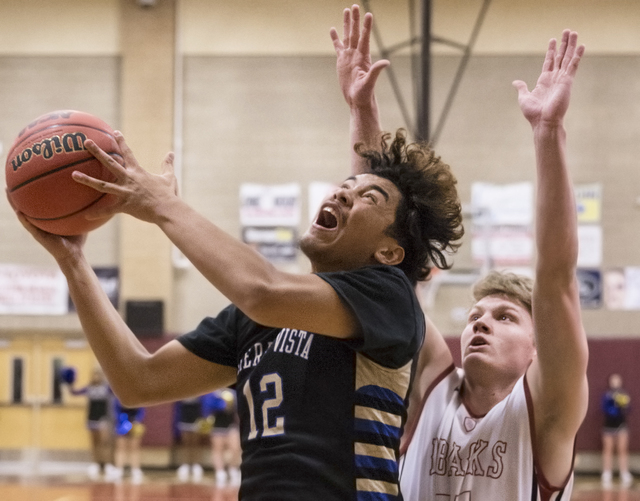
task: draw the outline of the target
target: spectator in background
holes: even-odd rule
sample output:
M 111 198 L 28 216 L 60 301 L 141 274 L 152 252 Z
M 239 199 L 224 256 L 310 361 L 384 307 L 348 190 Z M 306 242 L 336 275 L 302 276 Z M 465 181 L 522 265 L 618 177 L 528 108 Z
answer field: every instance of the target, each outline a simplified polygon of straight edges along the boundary
M 91 435 L 92 456 L 93 462 L 89 465 L 88 474 L 91 480 L 99 480 L 102 467 L 106 477 L 110 476 L 113 472 L 114 467 L 111 463 L 112 451 L 112 421 L 111 410 L 112 392 L 101 369 L 97 366 L 93 371 L 92 376 L 88 385 L 79 389 L 75 388 L 76 370 L 71 367 L 62 368 L 61 375 L 62 380 L 69 385 L 70 393 L 74 395 L 84 395 L 88 398 L 87 415 L 87 426 Z
M 202 401 L 202 397 L 193 397 L 176 402 L 175 408 L 176 424 L 177 431 L 179 436 L 180 444 L 184 454 L 182 458 L 184 462 L 177 470 L 177 475 L 179 480 L 185 482 L 189 480 L 190 472 L 193 481 L 198 482 L 202 479 L 203 469 L 199 461 L 201 431 L 204 420 L 203 418 Z
M 234 390 L 228 388 L 215 391 L 209 394 L 208 407 L 213 420 L 211 432 L 212 460 L 217 486 L 225 486 L 229 484 L 233 486 L 240 486 L 241 445 L 238 424 L 236 394 Z
M 616 269 L 605 270 L 603 278 L 603 290 L 604 302 L 607 309 L 612 310 L 624 310 L 626 306 L 626 279 L 624 269 Z
M 141 441 L 145 431 L 145 426 L 141 423 L 145 413 L 143 408 L 128 408 L 123 406 L 118 399 L 114 399 L 115 419 L 115 467 L 112 474 L 107 477 L 107 479 L 118 483 L 122 480 L 126 463 L 129 464 L 131 472 L 131 481 L 134 485 L 142 483 L 143 477 L 143 473 L 141 469 L 141 459 L 140 455 Z
M 628 460 L 628 430 L 626 422 L 627 414 L 629 410 L 630 398 L 628 394 L 622 387 L 622 377 L 615 373 L 609 376 L 608 383 L 608 389 L 602 398 L 602 407 L 604 415 L 604 425 L 602 435 L 603 449 L 602 464 L 603 462 L 602 483 L 605 488 L 610 488 L 612 484 L 613 456 L 614 448 L 617 447 L 618 459 L 618 464 L 622 486 L 629 487 L 633 482 L 633 477 L 629 471 Z

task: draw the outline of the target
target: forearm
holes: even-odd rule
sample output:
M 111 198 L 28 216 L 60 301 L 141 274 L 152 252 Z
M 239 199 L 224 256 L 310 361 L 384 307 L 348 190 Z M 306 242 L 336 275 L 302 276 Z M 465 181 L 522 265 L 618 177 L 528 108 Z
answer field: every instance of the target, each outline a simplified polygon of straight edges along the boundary
M 128 401 L 134 397 L 142 380 L 142 363 L 150 354 L 140 343 L 111 304 L 91 267 L 84 257 L 79 257 L 60 262 L 60 267 L 68 281 L 70 294 L 75 306 L 85 335 L 115 394 L 123 400 Z
M 572 279 L 577 261 L 578 248 L 577 229 L 577 217 L 572 184 L 566 164 L 566 134 L 562 124 L 543 124 L 534 127 L 533 131 L 536 156 L 537 172 L 536 223 L 536 242 L 538 258 L 538 272 L 556 276 L 563 273 Z
M 352 175 L 369 172 L 369 168 L 368 163 L 354 151 L 354 146 L 359 143 L 363 143 L 367 148 L 374 149 L 379 148 L 379 144 L 381 128 L 378 109 L 375 97 L 374 95 L 369 106 L 352 107 L 350 114 L 350 123 L 351 155 Z
M 162 206 L 156 222 L 160 228 L 212 285 L 233 303 L 250 316 L 252 307 L 280 272 L 257 252 L 249 246 L 228 234 L 182 201 L 176 198 Z M 267 297 L 261 297 L 266 301 Z
M 572 186 L 565 160 L 566 133 L 561 124 L 534 126 L 534 140 L 536 153 L 537 173 L 536 241 L 538 253 L 533 298 L 533 317 L 536 334 L 540 375 L 548 394 L 556 394 L 567 399 L 566 393 L 582 385 L 586 372 L 588 353 L 586 338 L 581 320 L 578 287 L 575 276 L 578 249 L 577 230 L 577 218 Z M 579 396 L 577 389 L 572 396 Z

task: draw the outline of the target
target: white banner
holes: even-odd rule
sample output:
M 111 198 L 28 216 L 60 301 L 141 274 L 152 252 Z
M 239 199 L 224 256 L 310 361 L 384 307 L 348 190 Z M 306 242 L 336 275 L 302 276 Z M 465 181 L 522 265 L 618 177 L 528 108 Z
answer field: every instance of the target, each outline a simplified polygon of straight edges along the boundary
M 472 236 L 471 249 L 474 262 L 478 263 L 482 263 L 489 259 L 492 265 L 527 265 L 531 263 L 534 252 L 534 243 L 532 231 L 527 227 L 495 227 L 482 231 L 473 231 Z
M 47 267 L 11 264 L 0 264 L 0 314 L 25 315 L 62 315 L 68 313 L 68 290 L 66 280 L 59 269 Z
M 472 209 L 477 212 L 481 220 L 474 220 L 474 224 L 482 224 L 492 226 L 508 225 L 527 226 L 533 223 L 533 197 L 534 191 L 532 183 L 526 182 L 501 185 L 481 182 L 474 182 L 472 186 L 471 203 Z
M 275 227 L 297 227 L 300 221 L 300 186 L 296 183 L 277 185 L 265 185 L 244 183 L 240 188 L 240 217 L 241 225 L 245 227 L 249 226 L 258 227 L 262 226 Z
M 602 227 L 597 225 L 578 225 L 578 232 L 579 250 L 577 263 L 579 267 L 597 267 L 601 265 L 602 261 L 603 236 Z

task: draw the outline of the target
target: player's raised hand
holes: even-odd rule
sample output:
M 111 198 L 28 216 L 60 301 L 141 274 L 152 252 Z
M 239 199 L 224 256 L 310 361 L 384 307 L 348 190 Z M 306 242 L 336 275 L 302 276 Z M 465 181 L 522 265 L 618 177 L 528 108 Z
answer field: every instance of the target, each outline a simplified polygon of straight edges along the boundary
M 577 46 L 578 33 L 568 30 L 563 31 L 559 49 L 555 39 L 550 40 L 540 76 L 533 90 L 529 91 L 525 82 L 517 80 L 512 83 L 518 91 L 518 102 L 525 118 L 534 126 L 545 123 L 552 124 L 561 124 L 569 104 L 572 84 L 580 61 L 585 49 L 584 45 Z
M 157 222 L 162 205 L 169 201 L 177 195 L 177 182 L 173 169 L 173 153 L 168 153 L 163 162 L 163 172 L 158 175 L 149 172 L 141 167 L 120 133 L 116 131 L 115 136 L 124 158 L 124 166 L 119 163 L 90 140 L 85 141 L 85 148 L 116 176 L 116 182 L 108 182 L 90 177 L 78 171 L 72 173 L 73 179 L 98 191 L 114 195 L 118 198 L 113 205 L 90 213 L 87 217 L 98 218 L 118 212 L 127 213 L 141 220 L 149 222 Z
M 346 101 L 350 107 L 367 106 L 373 98 L 373 93 L 376 81 L 382 70 L 390 64 L 388 60 L 380 60 L 372 64 L 370 52 L 370 38 L 373 21 L 372 13 L 365 14 L 361 32 L 360 28 L 360 11 L 358 5 L 354 5 L 349 9 L 345 9 L 343 16 L 343 39 L 341 40 L 335 28 L 331 28 L 330 34 L 337 56 L 337 72 L 340 86 Z

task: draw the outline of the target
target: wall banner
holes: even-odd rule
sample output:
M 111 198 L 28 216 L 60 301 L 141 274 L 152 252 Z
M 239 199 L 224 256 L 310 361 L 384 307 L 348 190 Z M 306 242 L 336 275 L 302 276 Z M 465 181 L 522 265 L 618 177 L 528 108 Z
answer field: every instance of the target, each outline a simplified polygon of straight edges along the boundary
M 61 271 L 57 268 L 38 266 L 14 264 L 0 264 L 0 314 L 9 315 L 62 315 L 68 313 L 68 289 L 66 280 Z

